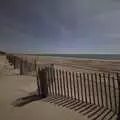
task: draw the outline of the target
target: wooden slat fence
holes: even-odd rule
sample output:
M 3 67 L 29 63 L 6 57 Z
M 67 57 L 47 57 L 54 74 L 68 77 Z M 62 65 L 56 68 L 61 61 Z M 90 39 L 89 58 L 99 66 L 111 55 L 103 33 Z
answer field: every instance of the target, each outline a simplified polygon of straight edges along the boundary
M 96 117 L 93 117 L 93 120 L 95 120 L 106 111 L 108 110 L 108 112 L 100 119 L 105 119 L 109 112 L 113 112 L 113 114 L 118 116 L 117 119 L 118 120 L 120 119 L 120 74 L 117 72 L 109 73 L 105 72 L 96 72 L 92 73 L 86 72 L 70 71 L 65 69 L 54 67 L 54 65 L 53 64 L 49 65 L 36 65 L 36 60 L 32 63 L 28 62 L 28 61 L 13 55 L 7 55 L 7 58 L 10 63 L 15 67 L 13 68 L 19 68 L 21 74 L 24 74 L 35 71 L 36 72 L 38 89 L 38 93 L 44 97 L 51 96 L 60 97 L 65 98 L 69 100 L 73 100 L 77 103 L 85 103 L 81 106 L 84 107 L 84 105 L 86 110 L 89 109 L 88 111 L 83 114 L 85 115 L 90 112 L 93 108 L 97 107 L 98 109 L 94 112 L 87 117 L 91 117 L 96 113 L 103 109 Z M 79 108 L 74 109 L 78 111 Z M 109 118 L 111 120 L 113 116 Z

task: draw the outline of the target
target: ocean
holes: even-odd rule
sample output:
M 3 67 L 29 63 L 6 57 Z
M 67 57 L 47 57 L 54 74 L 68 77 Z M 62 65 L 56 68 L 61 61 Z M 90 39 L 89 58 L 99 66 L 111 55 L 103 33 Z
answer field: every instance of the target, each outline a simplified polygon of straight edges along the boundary
M 120 60 L 120 54 L 39 54 L 39 56 L 50 57 L 55 57 L 59 58 L 57 57 L 68 58 L 76 58 L 89 59 L 97 59 L 110 60 Z

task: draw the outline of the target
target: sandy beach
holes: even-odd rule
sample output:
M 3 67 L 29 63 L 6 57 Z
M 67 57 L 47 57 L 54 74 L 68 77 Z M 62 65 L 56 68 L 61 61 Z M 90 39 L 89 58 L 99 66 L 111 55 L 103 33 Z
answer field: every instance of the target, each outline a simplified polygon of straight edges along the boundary
M 88 119 L 84 116 L 66 108 L 56 106 L 55 104 L 51 104 L 43 101 L 42 100 L 38 100 L 31 102 L 30 103 L 20 107 L 15 107 L 14 104 L 15 104 L 17 99 L 23 97 L 30 95 L 30 93 L 33 93 L 36 89 L 36 78 L 31 76 L 18 76 L 19 70 L 15 70 L 10 66 L 5 58 L 5 56 L 0 56 L 0 120 L 86 120 Z
M 32 60 L 33 62 L 35 58 L 37 60 L 37 64 L 39 65 L 44 64 L 53 64 L 57 66 L 60 66 L 70 68 L 72 70 L 78 71 L 93 72 L 119 72 L 120 70 L 120 60 L 118 59 L 110 60 L 98 59 L 94 59 L 78 58 L 74 58 L 64 57 L 60 57 L 44 56 L 37 56 L 33 55 L 21 54 L 16 54 L 16 56 L 18 56 L 22 58 L 31 62 Z

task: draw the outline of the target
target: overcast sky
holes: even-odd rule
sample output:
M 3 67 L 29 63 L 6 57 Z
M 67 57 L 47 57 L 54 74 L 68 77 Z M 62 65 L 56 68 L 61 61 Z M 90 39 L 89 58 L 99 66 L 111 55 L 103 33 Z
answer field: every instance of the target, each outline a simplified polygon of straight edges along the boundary
M 43 52 L 74 53 L 120 53 L 120 0 L 0 0 L 0 50 L 3 50 L 11 52 L 38 52 L 36 53 Z

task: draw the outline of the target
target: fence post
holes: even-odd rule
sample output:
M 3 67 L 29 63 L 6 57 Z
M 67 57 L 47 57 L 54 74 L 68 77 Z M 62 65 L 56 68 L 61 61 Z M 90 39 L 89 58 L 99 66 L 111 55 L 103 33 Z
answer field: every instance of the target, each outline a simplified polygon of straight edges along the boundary
M 24 74 L 27 74 L 28 72 L 28 61 L 26 60 L 24 60 Z
M 19 59 L 16 55 L 15 60 L 15 69 L 18 69 L 19 67 Z
M 10 57 L 9 62 L 12 67 L 12 55 L 10 55 Z
M 17 57 L 16 63 L 16 67 L 18 70 L 19 66 L 19 57 Z
M 13 55 L 11 55 L 11 64 L 13 67 Z
M 41 92 L 40 87 L 40 80 L 39 76 L 40 72 L 40 68 L 39 67 L 37 71 L 36 69 L 36 73 L 37 83 L 37 90 L 39 97 Z
M 40 70 L 38 67 L 38 76 L 36 77 L 38 77 L 37 81 L 38 79 L 37 83 L 38 87 L 38 92 L 41 97 L 44 98 L 48 96 L 48 90 L 47 77 L 47 73 L 46 75 L 47 71 L 47 68 Z
M 16 68 L 16 56 L 14 56 L 13 59 L 13 64 L 15 70 Z
M 120 120 L 120 78 L 119 73 L 117 73 L 117 77 L 118 87 L 119 92 L 118 95 L 119 93 L 118 97 L 119 95 L 118 107 L 118 113 L 117 120 Z
M 20 61 L 20 75 L 23 75 L 24 73 L 24 64 L 23 66 L 24 63 L 22 59 Z
M 36 58 L 34 61 L 34 68 L 36 71 Z

